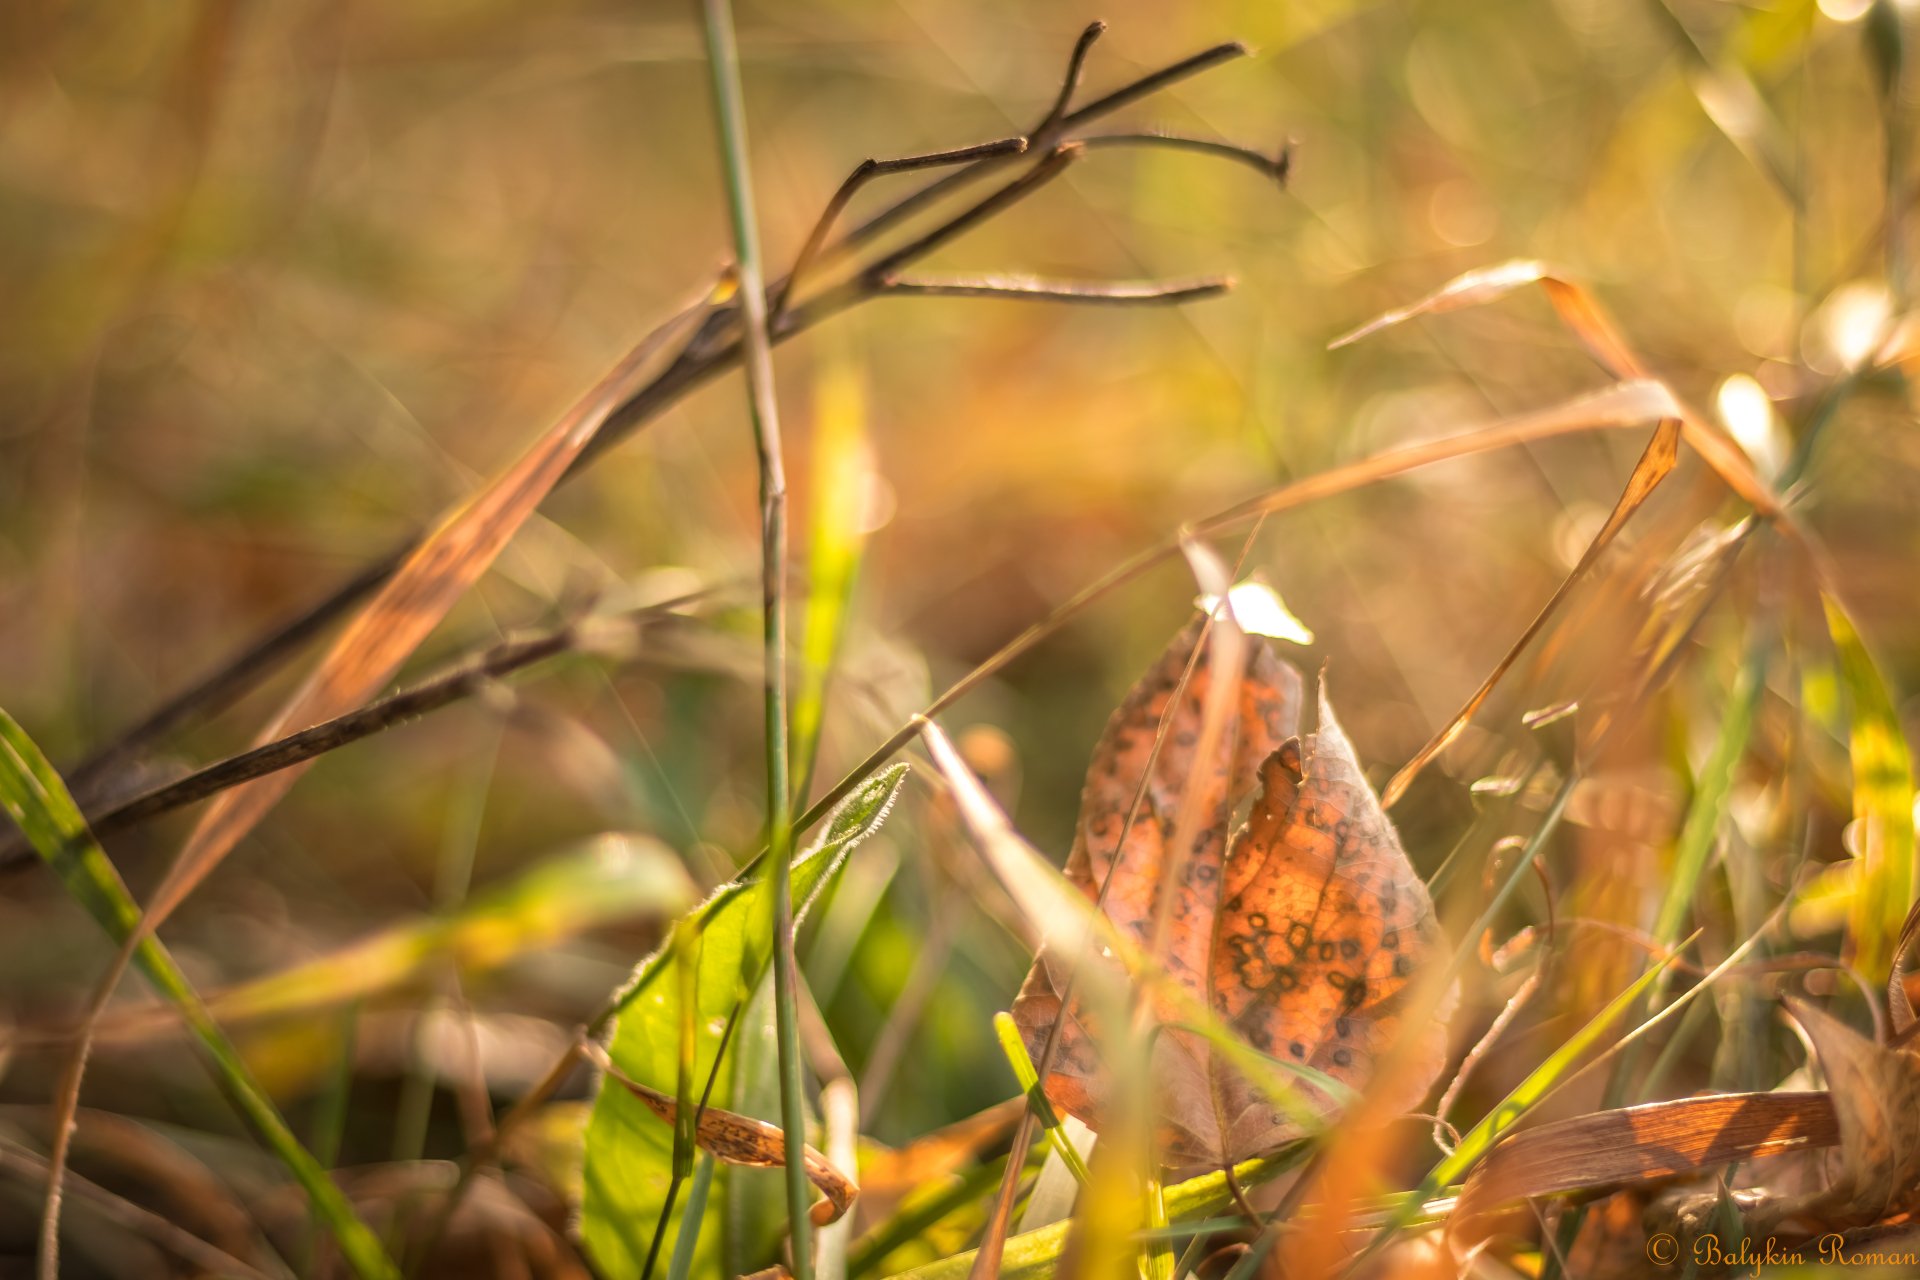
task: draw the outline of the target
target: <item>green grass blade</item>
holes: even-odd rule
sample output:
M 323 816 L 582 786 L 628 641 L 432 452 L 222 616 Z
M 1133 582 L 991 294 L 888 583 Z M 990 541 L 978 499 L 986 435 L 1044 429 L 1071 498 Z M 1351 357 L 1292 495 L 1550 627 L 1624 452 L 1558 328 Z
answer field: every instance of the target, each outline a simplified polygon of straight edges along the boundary
M 1006 1240 L 1000 1274 L 1003 1280 L 1031 1280 L 1050 1275 L 1066 1243 L 1072 1221 L 1062 1221 Z M 1214 1171 L 1164 1189 L 1165 1213 L 1170 1224 L 1206 1218 L 1235 1203 L 1224 1171 Z M 1232 1171 L 1242 1188 L 1263 1184 L 1296 1166 L 1304 1154 L 1304 1145 L 1297 1144 L 1279 1152 L 1239 1164 Z M 901 1274 L 904 1280 L 965 1280 L 975 1255 L 971 1250 Z
M 762 259 L 752 185 L 738 54 L 729 0 L 706 0 L 702 6 L 706 59 L 736 253 L 749 410 L 757 454 L 760 498 L 763 601 L 763 648 L 768 849 L 773 867 L 770 875 L 772 964 L 780 1085 L 781 1124 L 786 1142 L 786 1182 L 791 1269 L 796 1280 L 811 1280 L 812 1264 L 808 1207 L 812 1190 L 804 1166 L 805 1108 L 798 1030 L 798 974 L 793 937 L 796 923 L 789 869 L 794 835 L 788 684 L 786 485 L 778 404 L 775 392 Z
M 690 1185 L 684 1214 L 669 1267 L 668 1280 L 688 1280 L 691 1273 L 700 1223 L 705 1219 L 706 1206 L 714 1176 L 716 1162 L 710 1153 L 702 1152 Z
M 994 1015 L 993 1023 L 998 1041 L 1036 1117 L 1060 1158 L 1081 1188 L 1089 1186 L 1090 1174 L 1079 1152 L 1065 1134 L 1058 1117 L 1040 1084 L 1038 1074 L 1018 1029 L 1009 1013 L 1001 1012 Z
M 310 1142 L 313 1156 L 325 1168 L 337 1166 L 349 1114 L 361 1007 L 356 1000 L 338 1014 L 339 1046 L 335 1067 L 328 1077 L 317 1104 Z M 325 1227 L 316 1213 L 310 1213 L 310 1228 L 304 1244 L 305 1258 L 304 1275 L 313 1273 L 319 1232 Z
M 150 935 L 137 948 L 133 961 L 154 988 L 177 1008 L 208 1055 L 221 1086 L 309 1195 L 315 1214 L 337 1240 L 343 1256 L 363 1280 L 390 1280 L 400 1273 L 319 1162 L 298 1141 L 270 1099 L 262 1091 L 165 947 Z M 124 943 L 139 922 L 140 911 L 109 859 L 92 835 L 60 776 L 12 717 L 0 709 L 0 802 L 67 889 L 116 943 Z
M 695 1076 L 696 1012 L 698 1005 L 698 955 L 700 943 L 700 927 L 697 919 L 684 919 L 676 925 L 673 935 L 679 999 L 678 1058 L 676 1076 L 676 1113 L 672 1166 L 676 1179 L 692 1175 L 696 1148 L 695 1131 L 697 1116 L 695 1097 L 697 1084 Z
M 1764 687 L 1768 645 L 1756 634 L 1729 698 L 1727 714 L 1708 760 L 1701 770 L 1676 848 L 1674 865 L 1652 935 L 1661 946 L 1670 946 L 1677 939 L 1696 900 L 1725 815 L 1737 768 L 1747 748 Z
M 1146 1179 L 1145 1196 L 1149 1239 L 1143 1252 L 1141 1270 L 1148 1280 L 1174 1280 L 1174 1257 L 1167 1233 L 1170 1226 L 1165 1198 L 1165 1187 L 1156 1173 Z

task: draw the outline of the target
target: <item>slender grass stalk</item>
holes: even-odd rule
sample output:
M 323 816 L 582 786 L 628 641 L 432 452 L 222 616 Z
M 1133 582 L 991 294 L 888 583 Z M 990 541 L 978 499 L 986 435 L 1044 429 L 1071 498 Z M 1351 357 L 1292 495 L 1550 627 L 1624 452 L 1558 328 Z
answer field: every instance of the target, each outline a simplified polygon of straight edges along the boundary
M 711 1154 L 702 1152 L 689 1189 L 687 1205 L 669 1267 L 668 1280 L 686 1280 L 690 1276 L 697 1242 L 715 1169 L 715 1161 Z
M 797 969 L 794 956 L 791 875 L 793 828 L 787 710 L 786 487 L 759 240 L 755 220 L 737 50 L 728 0 L 703 0 L 704 29 L 713 101 L 719 130 L 740 285 L 749 406 L 758 457 L 761 501 L 768 819 L 774 960 L 774 991 L 782 1118 L 787 1154 L 786 1183 L 791 1239 L 791 1267 L 795 1280 L 812 1280 L 808 1209 L 812 1191 L 804 1167 L 805 1127 L 797 1017 Z

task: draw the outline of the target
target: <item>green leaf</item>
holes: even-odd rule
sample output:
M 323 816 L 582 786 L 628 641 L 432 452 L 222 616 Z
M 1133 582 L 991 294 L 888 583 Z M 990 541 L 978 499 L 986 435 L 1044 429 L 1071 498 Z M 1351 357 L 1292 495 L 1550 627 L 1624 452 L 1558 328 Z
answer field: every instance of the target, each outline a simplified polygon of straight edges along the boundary
M 318 1161 L 301 1145 L 163 945 L 151 935 L 142 941 L 132 957 L 136 966 L 160 994 L 176 1006 L 209 1057 L 220 1084 L 310 1196 L 317 1219 L 335 1236 L 344 1258 L 366 1280 L 397 1278 L 398 1270 Z M 0 709 L 0 804 L 67 888 L 114 942 L 124 944 L 140 919 L 140 910 L 89 828 L 59 774 L 12 717 Z
M 673 1180 L 673 1132 L 624 1089 L 602 1089 L 594 1104 L 587 1130 L 582 1235 L 600 1273 L 610 1280 L 639 1280 Z M 771 956 L 771 932 L 765 925 L 765 880 L 729 882 L 690 914 L 701 934 L 693 978 L 695 1039 L 692 1074 L 697 1094 L 713 1076 L 709 1105 L 736 1111 L 734 1043 L 722 1046 L 737 1007 L 749 999 L 765 979 Z M 615 1002 L 610 1055 L 623 1074 L 669 1094 L 678 1089 L 681 1015 L 680 952 L 667 945 L 643 961 Z M 824 835 L 791 866 L 791 882 L 797 922 L 843 864 L 849 852 L 882 824 L 908 770 L 897 764 L 859 786 L 829 817 Z M 719 1168 L 690 1252 L 690 1276 L 721 1276 L 725 1270 L 721 1224 L 727 1200 L 741 1171 Z M 678 1241 L 684 1206 L 678 1206 L 663 1224 L 668 1244 Z M 752 1033 L 743 1016 L 734 1034 Z
M 1877 667 L 1841 606 L 1829 596 L 1825 601 L 1828 623 L 1850 709 L 1849 746 L 1853 775 L 1854 846 L 1857 852 L 1852 906 L 1848 918 L 1852 962 L 1872 983 L 1885 984 L 1891 972 L 1896 944 L 1920 879 L 1915 860 L 1914 784 L 1912 760 L 1893 701 Z

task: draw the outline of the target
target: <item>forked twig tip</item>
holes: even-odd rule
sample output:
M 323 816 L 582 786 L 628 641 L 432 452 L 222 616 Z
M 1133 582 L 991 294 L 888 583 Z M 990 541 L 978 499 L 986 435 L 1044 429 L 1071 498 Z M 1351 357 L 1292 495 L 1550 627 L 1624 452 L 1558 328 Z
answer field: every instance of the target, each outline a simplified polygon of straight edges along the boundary
M 1284 188 L 1289 181 L 1297 142 L 1290 137 L 1281 144 L 1272 161 L 1270 168 L 1275 181 Z

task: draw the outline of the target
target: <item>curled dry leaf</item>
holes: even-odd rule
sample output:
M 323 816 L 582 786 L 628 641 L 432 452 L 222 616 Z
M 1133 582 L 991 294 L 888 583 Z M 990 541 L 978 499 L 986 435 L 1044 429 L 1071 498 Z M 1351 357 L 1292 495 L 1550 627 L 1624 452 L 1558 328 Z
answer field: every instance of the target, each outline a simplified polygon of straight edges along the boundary
M 1864 1229 L 1920 1211 L 1920 1051 L 1877 1044 L 1804 1000 L 1788 997 L 1788 1009 L 1806 1031 L 1830 1084 L 1830 1091 L 1723 1094 L 1679 1099 L 1573 1117 L 1519 1133 L 1499 1145 L 1473 1170 L 1448 1222 L 1448 1238 L 1457 1255 L 1469 1251 L 1495 1229 L 1495 1210 L 1520 1200 L 1568 1192 L 1627 1188 L 1774 1156 L 1829 1150 L 1822 1184 L 1811 1190 L 1790 1190 L 1803 1170 L 1761 1164 L 1754 1169 L 1756 1182 L 1727 1194 L 1718 1184 L 1703 1189 L 1697 1182 L 1674 1188 L 1648 1206 L 1644 1230 L 1675 1237 L 1683 1253 L 1700 1234 L 1719 1230 L 1729 1202 L 1752 1237 L 1799 1237 Z
M 1828 1158 L 1823 1185 L 1811 1190 L 1786 1190 L 1778 1180 L 1736 1190 L 1730 1199 L 1747 1232 L 1756 1237 L 1798 1237 L 1853 1232 L 1920 1210 L 1920 1052 L 1877 1044 L 1801 998 L 1786 997 L 1787 1009 L 1808 1035 L 1830 1087 L 1822 1097 L 1830 1108 L 1837 1148 Z M 1674 1235 L 1686 1247 L 1698 1236 L 1716 1230 L 1725 1204 L 1720 1188 L 1674 1190 L 1647 1209 L 1647 1229 Z
M 1488 1236 L 1494 1211 L 1522 1200 L 1566 1192 L 1638 1185 L 1754 1159 L 1834 1146 L 1841 1136 L 1829 1095 L 1815 1091 L 1712 1095 L 1664 1101 L 1570 1117 L 1516 1133 L 1492 1149 L 1471 1173 L 1448 1222 L 1448 1238 L 1462 1252 Z
M 786 1166 L 786 1145 L 783 1131 L 776 1125 L 711 1106 L 699 1110 L 695 1139 L 698 1146 L 723 1163 L 764 1168 L 778 1168 Z M 817 1150 L 807 1145 L 802 1153 L 807 1176 L 826 1198 L 811 1209 L 810 1217 L 815 1226 L 825 1226 L 845 1215 L 860 1191 L 856 1184 Z M 653 1113 L 669 1125 L 675 1124 L 678 1108 L 676 1098 L 637 1082 L 620 1072 L 601 1046 L 590 1042 L 585 1047 L 586 1056 L 607 1076 L 641 1101 Z
M 1339 1110 L 1338 1086 L 1365 1089 L 1378 1060 L 1407 1036 L 1414 1068 L 1392 1075 L 1396 1096 L 1381 1101 L 1395 1110 L 1415 1106 L 1443 1065 L 1453 990 L 1420 1025 L 1410 1025 L 1409 985 L 1421 967 L 1446 954 L 1431 903 L 1322 694 L 1317 734 L 1298 739 L 1303 680 L 1256 636 L 1247 636 L 1235 669 L 1217 672 L 1196 618 L 1131 690 L 1106 727 L 1092 757 L 1067 875 L 1127 938 L 1150 947 L 1162 893 L 1173 893 L 1166 949 L 1153 956 L 1183 1000 L 1151 987 L 1150 1005 L 1164 1028 L 1153 1040 L 1152 1079 L 1162 1157 L 1169 1164 L 1234 1162 L 1279 1147 Z M 1098 1130 L 1111 1100 L 1100 1017 L 1075 993 L 1044 1088 L 1054 1104 Z M 1044 948 L 1012 1010 L 1031 1054 L 1038 1060 L 1062 1003 L 1075 957 Z M 1227 1029 L 1277 1063 L 1269 1081 L 1253 1082 L 1181 1014 L 1197 1000 Z M 1210 688 L 1217 678 L 1238 682 L 1229 722 L 1204 760 L 1202 722 Z M 1174 857 L 1175 816 L 1197 787 L 1201 819 L 1185 859 Z M 1275 1107 L 1274 1094 L 1291 1087 L 1308 1114 Z M 1235 815 L 1250 804 L 1244 826 L 1232 832 Z
M 1804 1000 L 1787 996 L 1786 1005 L 1812 1043 L 1827 1079 L 1840 1131 L 1839 1159 L 1831 1164 L 1829 1186 L 1801 1201 L 1783 1201 L 1766 1210 L 1775 1221 L 1804 1213 L 1834 1231 L 1869 1225 L 1895 1214 L 1920 1211 L 1920 1050 L 1881 1046 Z

